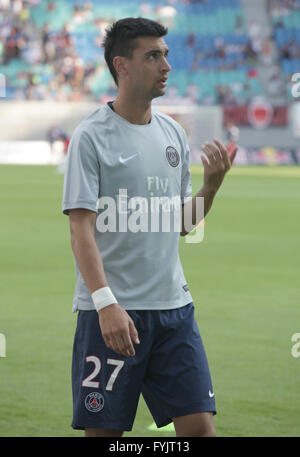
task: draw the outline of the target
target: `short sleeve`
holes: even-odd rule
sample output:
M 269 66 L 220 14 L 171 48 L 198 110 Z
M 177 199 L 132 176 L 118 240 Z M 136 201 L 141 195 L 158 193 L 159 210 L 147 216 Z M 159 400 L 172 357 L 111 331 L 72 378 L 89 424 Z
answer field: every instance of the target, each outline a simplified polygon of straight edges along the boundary
M 82 208 L 97 212 L 97 204 L 100 191 L 100 166 L 96 150 L 93 143 L 90 138 L 89 134 L 81 129 L 76 129 L 72 137 L 68 148 L 67 159 L 67 163 L 64 181 L 63 191 L 62 210 L 64 214 L 68 215 L 70 209 Z
M 184 203 L 190 199 L 192 198 L 192 188 L 190 168 L 190 149 L 187 140 L 185 132 L 183 134 L 183 145 L 184 149 L 183 154 L 182 168 L 181 181 L 181 199 L 182 203 Z

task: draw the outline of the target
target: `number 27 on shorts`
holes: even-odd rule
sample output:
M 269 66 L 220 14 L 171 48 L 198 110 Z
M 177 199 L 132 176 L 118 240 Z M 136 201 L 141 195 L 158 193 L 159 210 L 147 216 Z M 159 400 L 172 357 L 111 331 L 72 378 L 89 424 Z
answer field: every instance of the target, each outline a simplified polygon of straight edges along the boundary
M 101 369 L 101 360 L 96 356 L 91 355 L 86 357 L 86 362 L 91 362 L 94 364 L 94 368 L 92 372 L 82 381 L 82 387 L 99 388 L 101 382 L 97 381 L 94 381 L 95 378 L 99 373 Z M 106 387 L 106 391 L 112 391 L 115 382 L 120 372 L 123 367 L 125 362 L 122 360 L 111 359 L 107 359 L 107 364 L 115 366 L 115 368 L 111 374 L 107 383 Z

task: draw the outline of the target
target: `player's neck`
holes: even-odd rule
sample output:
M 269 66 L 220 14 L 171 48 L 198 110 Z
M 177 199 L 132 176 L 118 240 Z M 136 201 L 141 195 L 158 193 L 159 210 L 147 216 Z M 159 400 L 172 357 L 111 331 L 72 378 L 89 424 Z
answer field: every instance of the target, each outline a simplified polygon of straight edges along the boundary
M 116 113 L 124 118 L 130 122 L 134 124 L 140 125 L 144 125 L 148 124 L 151 120 L 151 101 L 138 99 L 131 97 L 119 93 L 113 103 L 113 107 Z

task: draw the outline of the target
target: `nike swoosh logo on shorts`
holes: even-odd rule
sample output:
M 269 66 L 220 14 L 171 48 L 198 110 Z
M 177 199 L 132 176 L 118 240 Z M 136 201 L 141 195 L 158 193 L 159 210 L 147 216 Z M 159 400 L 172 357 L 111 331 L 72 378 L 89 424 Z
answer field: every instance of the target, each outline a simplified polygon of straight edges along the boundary
M 209 390 L 209 396 L 210 398 L 214 397 L 214 393 Z
M 125 157 L 125 158 L 121 156 L 119 159 L 119 161 L 122 165 L 123 164 L 127 162 L 137 156 L 138 156 L 138 153 L 134 154 L 128 157 Z

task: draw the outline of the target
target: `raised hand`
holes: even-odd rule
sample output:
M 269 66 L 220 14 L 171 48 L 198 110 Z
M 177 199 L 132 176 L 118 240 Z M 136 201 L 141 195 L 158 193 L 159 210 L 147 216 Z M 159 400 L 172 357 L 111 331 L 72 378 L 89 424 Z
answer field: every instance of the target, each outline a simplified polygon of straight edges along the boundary
M 202 146 L 202 150 L 206 153 L 207 158 L 203 155 L 201 155 L 201 159 L 204 167 L 204 186 L 211 190 L 215 192 L 218 190 L 221 185 L 225 175 L 231 167 L 234 161 L 238 148 L 237 146 L 229 153 L 226 148 L 221 142 L 214 138 L 214 143 L 205 142 Z

